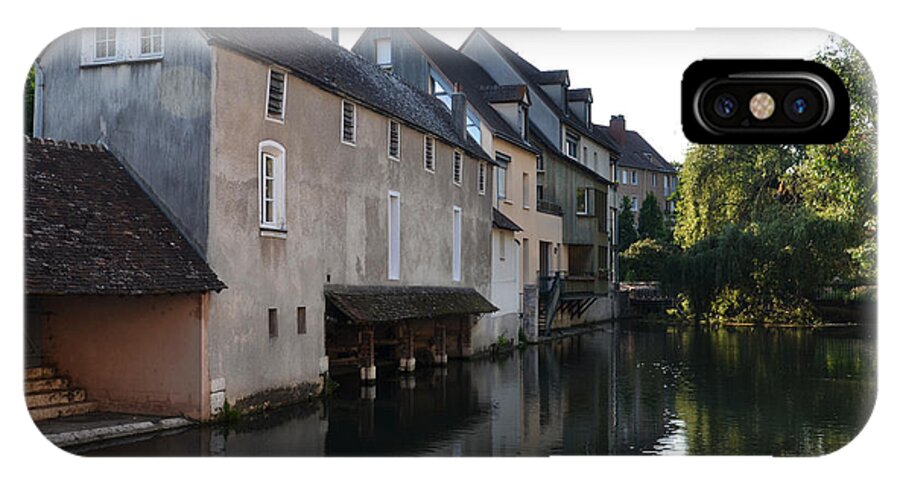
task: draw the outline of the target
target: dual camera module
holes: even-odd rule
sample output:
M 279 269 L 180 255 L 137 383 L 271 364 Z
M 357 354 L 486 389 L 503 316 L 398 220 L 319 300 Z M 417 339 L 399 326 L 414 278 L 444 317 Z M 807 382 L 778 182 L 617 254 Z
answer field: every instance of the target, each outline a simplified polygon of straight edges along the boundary
M 805 61 L 721 60 L 706 60 L 693 64 L 685 73 L 682 89 L 684 131 L 689 140 L 700 143 L 831 143 L 842 140 L 849 126 L 849 102 L 845 88 L 836 74 L 820 64 Z

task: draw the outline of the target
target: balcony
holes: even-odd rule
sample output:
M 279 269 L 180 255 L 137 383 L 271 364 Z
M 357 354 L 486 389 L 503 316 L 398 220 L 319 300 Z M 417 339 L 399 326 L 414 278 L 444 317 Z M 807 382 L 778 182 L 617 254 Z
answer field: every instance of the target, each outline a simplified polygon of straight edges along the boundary
M 563 210 L 561 206 L 546 200 L 537 200 L 537 211 L 548 214 L 559 216 L 563 216 Z

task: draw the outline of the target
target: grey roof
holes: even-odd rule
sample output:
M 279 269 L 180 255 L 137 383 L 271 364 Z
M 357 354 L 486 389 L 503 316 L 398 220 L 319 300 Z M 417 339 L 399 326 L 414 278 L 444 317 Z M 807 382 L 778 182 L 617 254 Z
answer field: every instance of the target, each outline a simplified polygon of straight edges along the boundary
M 536 145 L 548 151 L 556 157 L 595 179 L 596 180 L 611 186 L 611 181 L 589 167 L 571 158 L 552 144 L 530 120 L 529 122 L 529 134 Z
M 324 293 L 327 303 L 326 308 L 330 316 L 339 317 L 354 323 L 385 322 L 489 313 L 499 310 L 473 288 L 462 287 L 412 286 L 364 286 L 326 285 Z
M 568 74 L 567 70 L 543 71 L 534 66 L 482 28 L 476 28 L 471 35 L 480 33 L 527 81 L 533 84 L 531 90 L 535 94 L 541 96 L 553 112 L 565 125 L 595 141 L 611 151 L 614 157 L 619 153 L 619 148 L 613 139 L 598 129 L 594 125 L 588 126 L 559 107 L 556 103 L 539 85 L 549 83 L 545 80 L 554 75 L 559 76 L 561 71 Z
M 537 83 L 542 85 L 551 84 L 569 84 L 569 77 L 568 70 L 552 70 L 550 71 L 540 71 L 533 74 L 533 78 Z
M 519 85 L 506 85 L 502 86 L 498 85 L 485 86 L 481 86 L 479 90 L 483 98 L 490 103 L 524 103 L 527 99 L 527 86 L 521 84 Z
M 494 228 L 502 229 L 511 231 L 515 232 L 518 231 L 522 231 L 522 228 L 515 223 L 515 222 L 498 210 L 497 208 L 493 208 L 493 222 L 492 224 Z
M 501 139 L 538 154 L 537 149 L 521 137 L 519 133 L 492 108 L 481 92 L 484 87 L 497 87 L 493 78 L 474 61 L 420 28 L 400 29 L 407 34 L 418 45 L 433 64 L 454 83 L 459 85 L 471 105 Z
M 636 131 L 626 130 L 626 143 L 620 146 L 622 152 L 617 164 L 620 167 L 634 168 L 665 173 L 676 173 L 675 168 L 658 152 Z M 611 136 L 609 127 L 601 127 Z
M 373 110 L 403 121 L 412 127 L 434 135 L 447 143 L 461 148 L 474 157 L 492 162 L 491 158 L 469 135 L 462 135 L 455 129 L 450 112 L 439 100 L 421 91 L 350 51 L 319 35 L 306 29 L 294 28 L 208 28 L 203 30 L 210 43 L 279 65 L 290 70 L 292 74 L 325 90 L 354 100 Z
M 576 102 L 581 101 L 592 101 L 592 92 L 591 88 L 581 88 L 577 89 L 569 89 L 567 94 L 568 96 L 568 100 Z
M 218 291 L 226 287 L 201 257 L 113 155 L 100 146 L 26 138 L 25 153 L 25 291 L 29 294 L 52 295 L 135 295 Z

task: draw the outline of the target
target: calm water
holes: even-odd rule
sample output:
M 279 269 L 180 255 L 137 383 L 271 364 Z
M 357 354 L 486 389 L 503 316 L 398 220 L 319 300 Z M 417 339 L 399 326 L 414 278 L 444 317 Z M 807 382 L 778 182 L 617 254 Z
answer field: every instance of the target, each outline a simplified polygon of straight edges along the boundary
M 384 455 L 501 456 L 672 454 L 819 455 L 833 451 L 850 442 L 866 422 L 875 400 L 875 341 L 818 335 L 808 331 L 699 331 L 695 330 L 635 331 L 610 329 L 528 348 L 501 359 L 453 363 L 445 370 L 419 369 L 413 383 L 380 368 L 375 400 L 361 400 L 359 385 L 353 375 L 336 378 L 341 385 L 334 397 L 318 405 L 285 410 L 231 427 L 199 427 L 139 442 L 80 452 L 87 455 L 368 456 Z

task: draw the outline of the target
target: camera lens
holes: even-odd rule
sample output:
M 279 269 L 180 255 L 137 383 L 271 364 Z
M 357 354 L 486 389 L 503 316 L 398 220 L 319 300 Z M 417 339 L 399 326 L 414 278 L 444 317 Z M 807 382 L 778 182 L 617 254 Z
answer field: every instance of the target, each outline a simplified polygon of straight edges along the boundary
M 806 123 L 811 122 L 817 117 L 819 109 L 819 103 L 818 96 L 810 90 L 805 88 L 801 88 L 792 91 L 787 94 L 784 100 L 784 107 L 785 115 L 792 121 L 798 123 Z
M 727 94 L 722 94 L 715 99 L 713 106 L 716 114 L 723 118 L 730 118 L 737 112 L 737 102 L 734 96 Z

